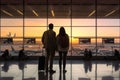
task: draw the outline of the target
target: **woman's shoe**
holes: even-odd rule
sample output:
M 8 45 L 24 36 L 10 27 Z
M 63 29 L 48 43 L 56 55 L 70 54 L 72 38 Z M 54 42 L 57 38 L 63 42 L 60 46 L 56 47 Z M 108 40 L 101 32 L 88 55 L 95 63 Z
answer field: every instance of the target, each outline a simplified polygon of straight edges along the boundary
M 66 71 L 68 70 L 63 70 L 64 73 L 68 72 Z

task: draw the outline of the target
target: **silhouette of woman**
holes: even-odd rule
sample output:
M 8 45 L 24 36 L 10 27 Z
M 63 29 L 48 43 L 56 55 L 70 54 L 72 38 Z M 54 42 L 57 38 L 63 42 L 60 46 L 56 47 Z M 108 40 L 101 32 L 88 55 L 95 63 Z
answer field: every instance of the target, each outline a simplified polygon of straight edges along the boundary
M 69 47 L 69 37 L 67 33 L 66 35 L 66 32 L 64 28 L 65 27 L 61 27 L 59 31 L 59 34 L 57 36 L 57 44 L 59 55 L 59 68 L 61 71 L 62 58 L 63 60 L 63 72 L 66 72 L 65 68 L 66 66 L 66 59 Z

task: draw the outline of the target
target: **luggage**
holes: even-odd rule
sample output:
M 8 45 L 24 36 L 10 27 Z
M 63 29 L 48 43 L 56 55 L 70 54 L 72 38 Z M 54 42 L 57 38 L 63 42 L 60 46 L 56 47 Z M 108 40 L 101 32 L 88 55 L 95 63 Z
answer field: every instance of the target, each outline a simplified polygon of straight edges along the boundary
M 38 70 L 44 70 L 45 68 L 45 56 L 39 56 L 39 59 Z
M 43 55 L 44 53 L 43 49 L 42 51 L 42 56 L 39 56 L 38 69 L 39 70 L 45 70 L 45 56 Z

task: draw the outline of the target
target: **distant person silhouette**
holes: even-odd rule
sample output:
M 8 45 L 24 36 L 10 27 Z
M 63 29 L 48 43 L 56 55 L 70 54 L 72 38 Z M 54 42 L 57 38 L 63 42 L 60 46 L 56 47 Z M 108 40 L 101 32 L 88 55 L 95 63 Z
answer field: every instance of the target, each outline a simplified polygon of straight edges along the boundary
M 2 55 L 2 56 L 5 60 L 9 58 L 10 57 L 9 50 L 7 48 Z
M 66 69 L 66 59 L 69 47 L 69 37 L 64 28 L 65 27 L 60 27 L 59 34 L 57 36 L 57 46 L 59 54 L 59 68 L 61 71 L 62 65 L 61 67 L 62 63 L 62 58 L 63 60 L 63 72 L 66 72 L 65 67 Z
M 56 45 L 56 34 L 53 30 L 54 25 L 51 23 L 49 25 L 49 30 L 48 30 L 43 33 L 42 40 L 43 45 L 47 53 L 46 56 L 46 63 L 45 61 L 46 68 L 46 72 L 48 72 L 48 64 L 49 58 L 50 60 L 50 67 L 49 68 L 50 68 L 49 72 L 51 73 L 55 73 L 55 70 L 53 70 L 53 59 L 55 55 Z
M 114 51 L 114 56 L 118 58 L 120 57 L 120 54 L 118 50 L 116 48 Z
M 84 51 L 84 55 L 87 59 L 89 52 L 87 48 L 86 47 Z
M 92 51 L 89 49 L 88 51 L 87 47 L 84 51 L 84 56 L 86 60 L 88 60 L 92 58 Z
M 92 52 L 89 48 L 88 54 L 89 58 L 92 58 Z

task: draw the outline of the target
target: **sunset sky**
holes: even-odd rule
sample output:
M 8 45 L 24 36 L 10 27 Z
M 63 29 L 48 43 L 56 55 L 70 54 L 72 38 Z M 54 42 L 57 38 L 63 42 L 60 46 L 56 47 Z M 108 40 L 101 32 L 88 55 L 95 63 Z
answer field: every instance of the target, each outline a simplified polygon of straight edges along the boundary
M 53 23 L 54 25 L 54 32 L 55 30 L 56 34 L 58 34 L 60 26 L 64 26 L 68 35 L 70 36 L 77 37 L 89 37 L 87 36 L 95 37 L 96 33 L 96 27 L 95 29 L 96 24 L 95 19 L 71 19 L 73 20 L 69 19 L 48 19 L 48 23 Z M 98 25 L 97 31 L 97 35 L 100 36 L 111 36 L 116 37 L 120 36 L 120 20 L 118 19 L 97 19 L 97 27 Z M 31 37 L 41 37 L 43 33 L 47 28 L 46 25 L 47 27 L 47 19 L 36 19 L 26 18 L 28 19 L 24 19 L 24 36 L 26 37 L 30 36 Z M 6 37 L 10 31 L 13 36 L 16 32 L 16 37 L 23 37 L 23 19 L 2 19 L 1 22 L 1 35 L 2 37 Z

